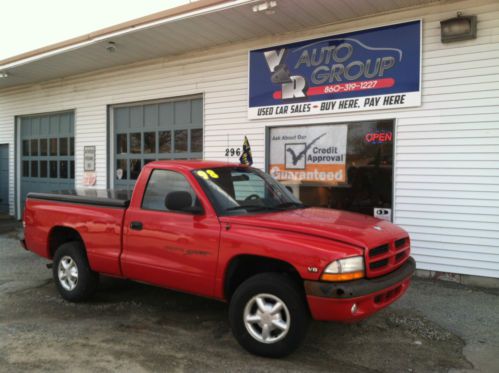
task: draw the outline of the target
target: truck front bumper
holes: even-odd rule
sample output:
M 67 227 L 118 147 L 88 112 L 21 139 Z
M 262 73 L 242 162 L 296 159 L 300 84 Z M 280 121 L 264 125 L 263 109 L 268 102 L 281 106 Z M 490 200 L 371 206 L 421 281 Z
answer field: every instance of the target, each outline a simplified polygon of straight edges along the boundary
M 305 288 L 307 299 L 312 316 L 316 320 L 346 322 L 354 322 L 365 318 L 371 315 L 392 303 L 403 295 L 407 290 L 409 286 L 411 278 L 415 270 L 415 260 L 410 256 L 407 261 L 400 267 L 396 270 L 386 275 L 377 278 L 369 279 L 364 279 L 340 283 L 334 283 L 315 281 L 305 281 Z

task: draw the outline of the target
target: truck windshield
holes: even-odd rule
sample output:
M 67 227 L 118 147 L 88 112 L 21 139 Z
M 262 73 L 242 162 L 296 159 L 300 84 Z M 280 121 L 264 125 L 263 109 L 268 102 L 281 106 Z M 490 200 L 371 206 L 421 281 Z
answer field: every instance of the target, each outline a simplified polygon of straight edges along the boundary
M 268 175 L 256 169 L 248 167 L 222 167 L 219 168 L 196 170 L 193 173 L 205 191 L 208 197 L 219 215 L 239 215 L 253 213 L 257 213 L 272 212 L 293 209 L 304 208 L 304 205 L 284 186 Z

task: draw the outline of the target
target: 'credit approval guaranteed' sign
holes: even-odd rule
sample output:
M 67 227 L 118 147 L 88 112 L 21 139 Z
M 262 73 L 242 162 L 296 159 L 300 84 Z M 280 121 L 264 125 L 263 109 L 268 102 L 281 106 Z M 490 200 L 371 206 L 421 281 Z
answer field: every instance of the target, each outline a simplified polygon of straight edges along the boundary
M 277 180 L 303 181 L 318 182 L 335 185 L 346 181 L 346 158 L 347 136 L 347 125 L 320 125 L 316 126 L 282 127 L 270 128 L 270 157 L 269 172 Z
M 354 32 L 251 51 L 249 57 L 249 119 L 284 117 L 321 114 L 419 106 L 421 102 L 420 81 L 421 46 L 421 20 Z

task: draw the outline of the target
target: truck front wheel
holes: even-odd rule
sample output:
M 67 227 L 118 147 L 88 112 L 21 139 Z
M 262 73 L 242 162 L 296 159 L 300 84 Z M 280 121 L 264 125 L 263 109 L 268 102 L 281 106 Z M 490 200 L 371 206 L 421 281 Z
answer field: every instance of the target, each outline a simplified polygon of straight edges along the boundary
M 296 284 L 284 274 L 272 273 L 264 273 L 253 276 L 241 284 L 235 292 L 230 302 L 229 317 L 232 331 L 235 337 L 242 347 L 254 354 L 267 357 L 283 357 L 294 351 L 302 342 L 307 332 L 309 321 L 309 313 L 302 292 Z
M 91 270 L 88 263 L 83 244 L 79 242 L 69 242 L 62 245 L 57 249 L 53 259 L 53 277 L 57 288 L 62 297 L 67 300 L 73 302 L 79 302 L 87 299 L 94 294 L 97 287 L 99 275 Z

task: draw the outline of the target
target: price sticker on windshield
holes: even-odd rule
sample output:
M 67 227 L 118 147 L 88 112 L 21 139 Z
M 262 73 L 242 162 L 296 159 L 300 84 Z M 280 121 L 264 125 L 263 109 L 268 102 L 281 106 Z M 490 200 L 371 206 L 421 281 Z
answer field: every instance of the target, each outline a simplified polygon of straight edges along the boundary
M 209 180 L 209 178 L 208 174 L 204 171 L 202 170 L 200 170 L 196 172 L 198 176 L 205 180 Z
M 196 172 L 198 176 L 205 180 L 209 180 L 210 178 L 214 179 L 218 179 L 219 177 L 219 175 L 213 170 L 210 169 L 205 171 L 204 170 L 200 170 Z
M 210 169 L 208 170 L 206 170 L 206 172 L 209 176 L 210 177 L 214 179 L 218 179 L 219 177 L 219 175 L 214 171 Z

